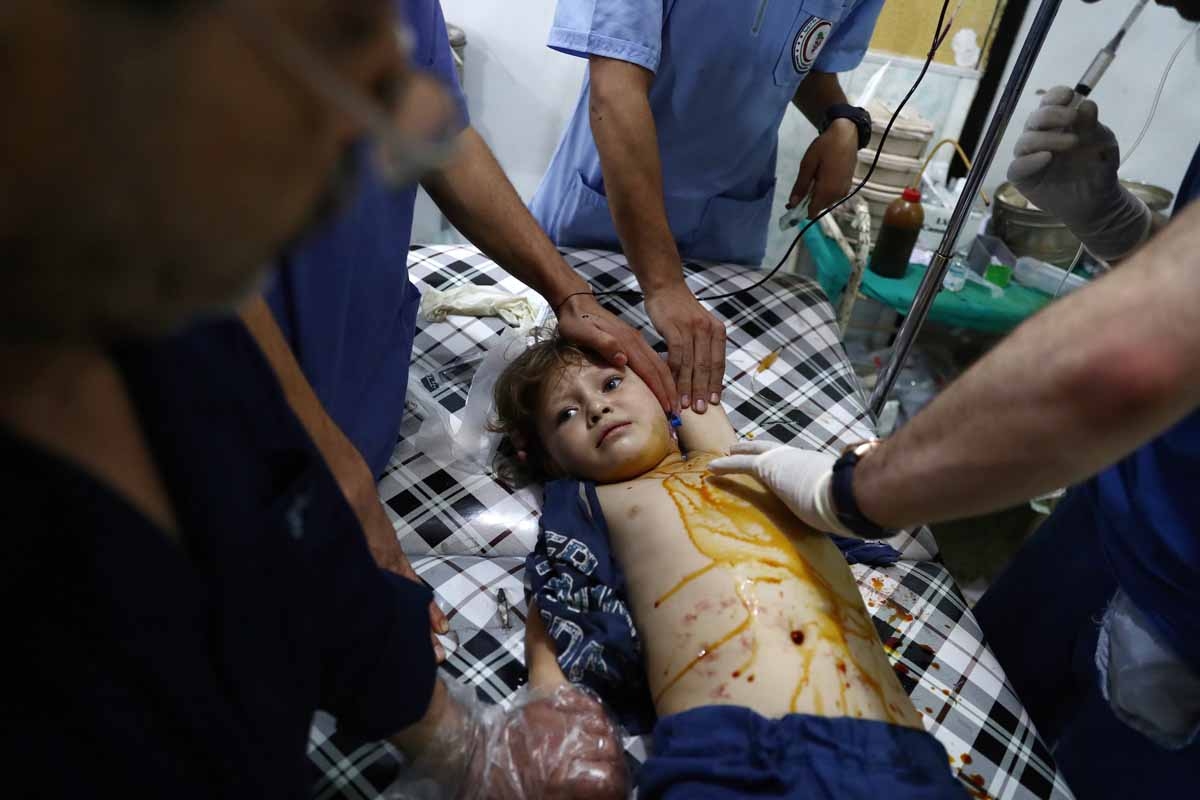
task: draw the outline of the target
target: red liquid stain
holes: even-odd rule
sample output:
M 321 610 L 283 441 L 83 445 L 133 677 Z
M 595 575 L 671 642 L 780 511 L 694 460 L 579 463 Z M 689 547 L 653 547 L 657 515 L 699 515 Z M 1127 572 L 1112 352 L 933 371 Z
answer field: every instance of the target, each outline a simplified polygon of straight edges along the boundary
M 932 666 L 933 669 L 940 669 L 940 664 L 937 662 L 932 662 L 931 666 Z
M 962 753 L 961 758 L 964 764 L 971 764 L 973 760 L 969 753 Z
M 881 578 L 877 577 L 872 577 L 870 582 L 871 582 L 872 587 L 878 591 L 882 591 L 884 587 L 884 584 Z
M 914 620 L 914 616 L 892 599 L 888 598 L 883 603 L 893 612 L 886 621 L 890 624 L 894 624 L 897 620 L 902 620 L 906 622 L 910 622 Z
M 838 671 L 844 674 L 848 671 L 844 662 L 837 662 L 837 667 Z
M 992 800 L 991 796 L 983 789 L 984 779 L 981 775 L 973 774 L 959 773 L 970 784 L 967 788 L 969 794 L 978 800 Z
M 884 646 L 887 648 L 895 649 L 899 647 L 901 640 L 895 636 L 891 636 L 884 642 Z
M 755 680 L 755 676 L 752 674 L 748 676 L 747 680 L 748 682 L 752 682 Z
M 919 644 L 918 647 L 922 650 L 932 655 L 934 651 L 932 647 L 926 644 Z
M 732 678 L 736 678 L 740 677 L 740 673 L 741 674 L 739 670 L 736 670 L 732 672 Z
M 727 686 L 724 682 L 719 685 L 710 692 L 710 698 L 715 700 L 718 699 L 729 699 L 731 696 L 727 689 Z
M 894 670 L 906 676 L 909 672 L 907 666 L 901 663 L 894 664 Z
M 791 633 L 791 638 L 795 645 L 802 645 L 805 639 L 804 631 L 798 630 L 793 630 Z
M 928 707 L 924 707 L 924 712 L 928 714 L 932 714 L 933 712 L 932 708 Z
M 946 696 L 950 696 L 950 691 L 947 689 L 942 689 L 941 692 Z

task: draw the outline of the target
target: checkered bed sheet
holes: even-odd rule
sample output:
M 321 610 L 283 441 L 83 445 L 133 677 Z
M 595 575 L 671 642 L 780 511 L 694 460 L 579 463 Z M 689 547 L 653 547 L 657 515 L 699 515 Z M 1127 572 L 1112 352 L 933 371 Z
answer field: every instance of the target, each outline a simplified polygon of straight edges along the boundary
M 429 411 L 410 405 L 398 444 L 379 489 L 401 543 L 449 616 L 451 633 L 444 673 L 470 686 L 486 701 L 502 703 L 524 682 L 523 630 L 526 611 L 524 558 L 537 539 L 540 493 L 534 489 L 514 490 L 473 461 L 419 451 L 412 443 Z M 929 730 L 947 748 L 951 768 L 977 798 L 1070 798 L 1066 784 L 991 652 L 954 581 L 938 560 L 933 536 L 924 528 L 902 535 L 896 545 L 905 558 L 885 568 L 852 567 L 860 589 L 894 667 Z M 871 436 L 871 426 L 856 378 L 842 348 L 831 308 L 818 285 L 805 279 L 782 274 L 746 294 L 708 304 L 729 326 L 724 404 L 739 435 L 833 450 Z M 412 368 L 413 379 L 455 423 L 463 415 L 474 370 L 505 330 L 499 319 L 452 316 L 445 323 L 419 323 Z M 330 717 L 320 715 L 313 726 L 309 750 L 319 775 L 314 788 L 316 798 L 373 798 L 394 776 L 398 762 L 389 747 L 345 740 Z M 471 246 L 413 247 L 409 274 L 415 285 L 443 290 L 466 283 L 493 285 L 514 292 L 528 291 Z M 599 291 L 634 286 L 623 256 L 600 251 L 572 251 L 565 257 Z M 736 267 L 686 264 L 689 283 L 697 294 L 718 293 L 750 285 L 762 274 Z M 641 306 L 615 294 L 604 302 L 663 349 Z M 648 737 L 628 737 L 627 754 L 634 766 L 646 758 Z M 497 597 L 502 588 L 511 606 L 508 628 L 502 622 Z

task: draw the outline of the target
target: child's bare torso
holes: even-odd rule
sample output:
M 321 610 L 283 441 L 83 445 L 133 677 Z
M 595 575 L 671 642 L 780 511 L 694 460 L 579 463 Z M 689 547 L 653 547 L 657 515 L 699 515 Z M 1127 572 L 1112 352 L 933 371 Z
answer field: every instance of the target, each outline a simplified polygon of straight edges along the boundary
M 843 557 L 827 536 L 808 530 L 768 491 L 751 478 L 716 478 L 705 471 L 713 455 L 697 455 L 685 462 L 676 456 L 634 481 L 597 487 L 617 560 L 625 573 L 632 613 L 642 639 L 650 688 L 660 717 L 713 703 L 741 705 L 774 719 L 793 712 L 874 719 L 920 728 L 919 718 L 890 667 Z

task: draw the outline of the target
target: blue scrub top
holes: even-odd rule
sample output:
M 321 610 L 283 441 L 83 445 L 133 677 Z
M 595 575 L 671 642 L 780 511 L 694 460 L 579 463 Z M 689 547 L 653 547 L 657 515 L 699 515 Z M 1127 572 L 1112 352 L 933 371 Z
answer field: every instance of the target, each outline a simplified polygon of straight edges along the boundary
M 1200 672 L 1200 544 L 1200 491 L 1196 488 L 1200 475 L 1200 410 L 1196 410 L 1177 425 L 1090 481 L 1086 488 L 1098 511 L 1096 515 L 1102 546 L 1120 586 L 1155 626 L 1166 642 Z M 1178 192 L 1177 212 L 1200 193 L 1200 148 Z
M 425 714 L 437 672 L 429 632 L 429 589 L 376 567 L 356 517 L 287 402 L 262 354 L 240 321 L 228 320 L 198 325 L 165 341 L 124 346 L 114 353 L 146 441 L 175 511 L 180 537 L 176 542 L 91 473 L 0 426 L 0 527 L 9 534 L 0 568 L 0 621 L 12 648 L 5 667 L 10 680 L 3 703 L 6 759 L 21 770 L 5 779 L 14 796 L 63 797 L 104 795 L 190 799 L 306 797 L 312 780 L 305 750 L 313 713 L 320 707 L 337 717 L 339 729 L 370 739 L 391 735 Z
M 276 280 L 267 293 L 267 301 L 305 375 L 330 416 L 355 445 L 377 477 L 382 473 L 393 450 L 403 411 L 420 292 L 408 281 L 407 264 L 417 187 L 397 191 L 384 185 L 371 169 L 364 169 L 356 196 L 339 215 L 309 235 L 281 261 Z M 438 0 L 397 0 L 400 12 L 415 34 L 414 65 L 440 79 L 457 100 L 464 126 L 468 117 Z
M 594 55 L 628 61 L 656 73 L 649 97 L 659 143 L 667 219 L 683 257 L 758 265 L 763 258 L 774 189 L 779 124 L 801 81 L 813 70 L 835 73 L 855 68 L 865 52 L 884 0 L 559 0 L 548 46 L 579 58 Z M 535 216 L 557 245 L 621 249 L 609 210 L 600 163 L 589 120 L 590 80 L 586 78 L 574 114 L 530 206 Z

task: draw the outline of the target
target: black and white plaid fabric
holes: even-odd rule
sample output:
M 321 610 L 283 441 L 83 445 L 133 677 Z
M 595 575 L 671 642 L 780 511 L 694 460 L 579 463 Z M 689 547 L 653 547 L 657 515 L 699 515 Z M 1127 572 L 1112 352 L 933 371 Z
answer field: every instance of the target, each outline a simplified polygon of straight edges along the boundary
M 523 684 L 524 557 L 536 542 L 540 495 L 534 488 L 515 491 L 472 459 L 420 451 L 412 443 L 422 424 L 435 424 L 437 415 L 410 405 L 398 445 L 379 488 L 402 545 L 449 615 L 452 632 L 444 671 L 488 701 L 502 703 Z M 981 798 L 1070 798 L 1071 794 L 993 655 L 954 581 L 938 560 L 933 536 L 924 527 L 893 542 L 905 558 L 893 567 L 852 567 L 890 659 L 929 731 L 945 745 L 951 765 L 973 796 Z M 708 304 L 727 324 L 729 342 L 724 403 L 740 436 L 833 450 L 872 436 L 858 382 L 843 351 L 831 307 L 816 283 L 784 274 L 747 294 Z M 487 350 L 498 342 L 506 327 L 499 319 L 452 316 L 442 323 L 419 323 L 412 369 L 414 383 L 442 409 L 441 424 L 457 425 L 466 407 L 471 379 Z M 387 747 L 342 740 L 329 717 L 319 715 L 310 737 L 310 758 L 320 773 L 313 792 L 318 797 L 374 798 L 393 776 L 397 761 Z M 470 246 L 414 247 L 409 260 L 413 283 L 444 290 L 467 282 L 495 286 L 520 294 L 528 290 Z M 573 251 L 565 257 L 599 291 L 634 287 L 623 256 L 601 251 Z M 721 293 L 751 284 L 762 274 L 737 267 L 687 264 L 688 283 L 698 295 Z M 659 343 L 641 305 L 615 294 L 604 299 L 606 306 Z M 644 761 L 650 742 L 642 737 L 626 739 L 631 762 Z M 511 605 L 506 627 L 497 600 L 501 589 Z

